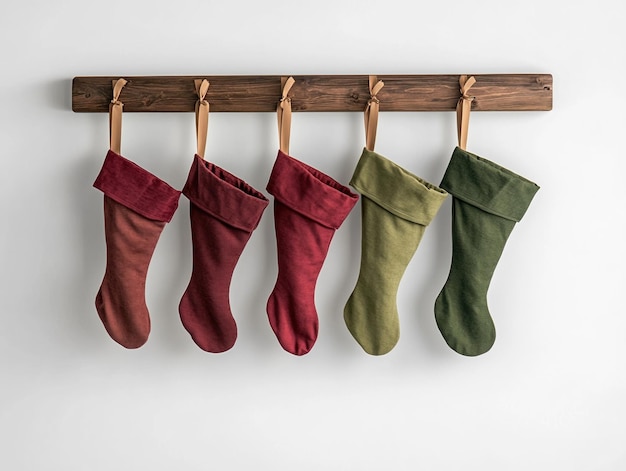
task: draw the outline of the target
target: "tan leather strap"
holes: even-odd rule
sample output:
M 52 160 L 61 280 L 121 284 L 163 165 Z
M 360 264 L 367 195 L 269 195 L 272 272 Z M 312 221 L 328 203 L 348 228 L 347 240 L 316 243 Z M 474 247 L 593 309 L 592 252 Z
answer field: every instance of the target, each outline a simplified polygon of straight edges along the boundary
M 291 126 L 291 99 L 288 94 L 295 81 L 294 77 L 281 77 L 281 82 L 282 96 L 277 106 L 277 113 L 279 137 L 279 147 L 282 152 L 289 155 L 290 130 Z
M 468 95 L 469 90 L 476 82 L 475 78 L 471 75 L 469 78 L 465 75 L 461 75 L 459 80 L 461 96 L 456 106 L 457 116 L 458 146 L 462 149 L 466 150 L 467 143 L 470 111 L 472 102 L 475 98 Z
M 198 96 L 195 106 L 196 129 L 197 145 L 197 155 L 204 158 L 208 130 L 209 110 L 210 106 L 208 101 L 205 98 L 209 88 L 210 83 L 205 79 L 195 79 L 194 82 L 196 92 Z
M 366 148 L 373 152 L 375 144 L 379 109 L 379 100 L 376 96 L 384 86 L 384 82 L 380 80 L 379 81 L 375 75 L 369 75 L 369 81 L 370 99 L 369 99 L 366 107 L 364 116 L 366 139 Z
M 127 83 L 126 79 L 122 78 L 112 81 L 113 97 L 109 106 L 109 116 L 110 138 L 110 149 L 120 155 L 121 149 L 121 128 L 123 104 L 119 99 L 122 89 Z

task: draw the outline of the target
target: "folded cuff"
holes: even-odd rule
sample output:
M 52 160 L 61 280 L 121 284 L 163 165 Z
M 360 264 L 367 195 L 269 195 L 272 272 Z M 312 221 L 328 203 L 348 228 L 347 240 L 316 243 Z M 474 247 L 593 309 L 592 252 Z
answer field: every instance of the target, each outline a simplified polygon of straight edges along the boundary
M 457 147 L 454 151 L 440 186 L 457 198 L 495 215 L 518 222 L 522 219 L 535 194 L 539 190 L 539 186 L 519 175 L 486 159 L 480 157 Z
M 358 200 L 358 195 L 351 192 L 349 188 L 339 183 L 327 175 L 280 151 L 279 151 L 268 183 L 267 189 L 276 199 L 309 218 L 325 226 L 338 229 Z
M 350 184 L 364 196 L 372 200 L 393 214 L 406 220 L 426 226 L 432 221 L 447 196 L 446 191 L 416 176 L 384 157 L 372 151 L 364 149 L 351 180 Z
M 212 163 L 204 160 L 196 154 L 189 173 L 187 181 L 183 189 L 183 193 L 190 201 L 201 209 L 227 224 L 239 229 L 251 232 L 257 227 L 263 212 L 269 203 L 268 199 L 262 194 L 244 181 Z
M 156 176 L 109 149 L 101 170 L 96 179 L 93 186 L 106 194 L 110 198 L 149 219 L 166 222 L 170 221 L 177 208 L 180 195 L 180 191 L 176 190 Z

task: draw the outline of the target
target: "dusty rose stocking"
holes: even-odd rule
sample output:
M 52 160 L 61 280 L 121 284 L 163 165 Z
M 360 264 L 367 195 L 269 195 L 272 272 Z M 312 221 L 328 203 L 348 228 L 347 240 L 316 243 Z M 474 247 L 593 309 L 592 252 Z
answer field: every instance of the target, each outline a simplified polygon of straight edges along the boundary
M 146 342 L 150 331 L 150 317 L 145 301 L 145 288 L 147 271 L 155 246 L 166 223 L 170 221 L 177 207 L 180 193 L 152 174 L 116 153 L 110 150 L 107 155 L 103 166 L 93 186 L 104 192 L 105 233 L 107 250 L 106 272 L 96 298 L 96 309 L 109 335 L 117 342 L 127 348 L 138 348 Z

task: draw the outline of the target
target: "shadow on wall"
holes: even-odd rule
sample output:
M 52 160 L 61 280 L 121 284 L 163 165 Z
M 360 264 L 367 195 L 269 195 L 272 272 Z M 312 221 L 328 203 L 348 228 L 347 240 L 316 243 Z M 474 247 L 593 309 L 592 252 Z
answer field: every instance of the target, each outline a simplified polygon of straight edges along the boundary
M 73 168 L 73 172 L 68 179 L 70 185 L 74 185 L 69 191 L 69 212 L 74 215 L 74 227 L 68 227 L 67 231 L 76 234 L 77 243 L 75 249 L 78 256 L 77 262 L 70 285 L 74 287 L 75 296 L 69 307 L 72 314 L 71 325 L 74 326 L 72 340 L 78 343 L 77 347 L 83 348 L 88 345 L 92 347 L 108 340 L 105 336 L 100 334 L 101 325 L 95 309 L 95 298 L 98 287 L 103 277 L 106 260 L 105 251 L 103 209 L 103 202 L 102 195 L 93 189 L 92 184 L 103 160 L 95 155 L 89 155 L 84 158 L 76 159 L 76 164 Z
M 45 101 L 44 103 L 47 108 L 51 108 L 57 110 L 67 111 L 72 109 L 72 79 L 60 79 L 48 82 L 47 87 L 44 83 L 42 92 Z

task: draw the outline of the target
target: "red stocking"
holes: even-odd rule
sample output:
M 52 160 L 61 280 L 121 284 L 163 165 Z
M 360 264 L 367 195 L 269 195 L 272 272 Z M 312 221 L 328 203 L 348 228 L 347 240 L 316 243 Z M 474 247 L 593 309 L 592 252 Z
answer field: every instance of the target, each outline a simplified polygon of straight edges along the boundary
M 316 340 L 318 332 L 318 318 L 314 302 L 314 294 L 317 279 L 333 236 L 358 200 L 358 196 L 325 174 L 279 151 L 267 188 L 275 198 L 274 210 L 279 272 L 276 284 L 267 304 L 267 312 L 271 326 L 283 348 L 292 354 L 303 355 L 310 351 Z
M 193 254 L 193 268 L 190 282 L 180 302 L 179 310 L 182 322 L 196 344 L 207 352 L 219 353 L 232 348 L 237 336 L 237 328 L 230 309 L 229 294 L 232 275 L 239 258 L 269 201 L 265 196 L 235 176 L 196 155 L 182 193 L 189 198 Z

